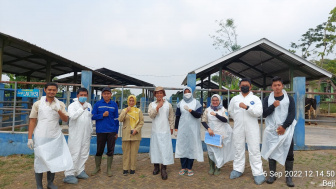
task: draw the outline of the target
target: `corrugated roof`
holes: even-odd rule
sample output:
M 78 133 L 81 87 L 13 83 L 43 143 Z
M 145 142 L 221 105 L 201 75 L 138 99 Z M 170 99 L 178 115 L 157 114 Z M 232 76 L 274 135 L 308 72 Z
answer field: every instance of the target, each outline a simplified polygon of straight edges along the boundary
M 275 76 L 281 76 L 285 84 L 290 83 L 290 67 L 294 67 L 294 77 L 301 76 L 306 77 L 306 80 L 313 80 L 326 77 L 332 77 L 332 74 L 324 69 L 319 67 L 312 63 L 294 54 L 274 43 L 265 38 L 262 39 L 231 53 L 221 58 L 207 64 L 188 73 L 196 73 L 197 78 L 205 79 L 211 74 L 219 71 L 218 67 L 222 66 L 224 71 L 225 70 L 241 78 L 246 77 L 251 78 L 253 84 L 257 85 L 259 87 L 263 87 L 264 83 L 264 77 L 266 77 L 266 86 L 271 85 L 271 79 Z M 186 77 L 181 84 L 186 85 Z

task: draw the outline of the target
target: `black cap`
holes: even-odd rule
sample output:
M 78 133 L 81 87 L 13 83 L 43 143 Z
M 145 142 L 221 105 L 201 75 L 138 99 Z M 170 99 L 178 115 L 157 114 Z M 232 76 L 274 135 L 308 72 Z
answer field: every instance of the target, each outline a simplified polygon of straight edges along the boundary
M 105 87 L 102 89 L 102 94 L 104 91 L 108 91 L 111 92 L 111 89 L 109 87 Z

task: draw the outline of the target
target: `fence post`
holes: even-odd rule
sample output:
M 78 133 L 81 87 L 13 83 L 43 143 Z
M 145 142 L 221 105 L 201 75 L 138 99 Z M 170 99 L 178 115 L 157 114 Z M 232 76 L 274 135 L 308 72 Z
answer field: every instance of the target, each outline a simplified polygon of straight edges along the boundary
M 87 89 L 88 91 L 88 101 L 91 105 L 92 104 L 91 99 L 92 101 L 91 96 L 92 92 L 90 91 L 92 91 L 91 87 L 92 81 L 92 71 L 84 70 L 82 70 L 81 75 L 81 87 L 83 87 Z
M 28 124 L 28 117 L 27 115 L 29 114 L 21 114 L 21 122 L 22 120 L 21 124 Z M 24 107 L 21 108 L 28 109 L 28 103 L 23 103 L 23 102 L 20 104 Z M 22 97 L 22 101 L 29 102 L 28 101 L 28 97 Z M 21 127 L 20 131 L 21 129 L 21 131 L 23 130 L 27 130 L 28 127 L 26 125 L 25 127 Z M 27 113 L 27 111 L 21 111 L 21 113 Z
M 296 109 L 296 117 L 297 123 L 295 128 L 294 137 L 294 141 L 298 149 L 304 149 L 305 145 L 305 112 L 304 114 L 305 108 L 305 94 L 306 78 L 304 77 L 295 77 L 293 83 L 293 87 L 294 97 Z
M 3 104 L 5 103 L 3 103 L 5 99 L 4 96 L 5 98 L 5 89 L 4 91 L 5 85 L 2 83 L 0 83 L 0 101 L 2 101 L 0 104 L 0 108 L 3 108 Z M 0 118 L 0 127 L 2 127 L 2 123 L 3 115 L 2 117 L 3 111 L 4 110 L 0 109 L 0 115 L 1 113 Z
M 16 119 L 15 121 L 16 111 L 16 104 L 17 96 L 16 98 L 17 88 L 17 81 L 15 81 L 15 83 L 14 94 L 13 92 L 14 96 L 13 99 L 14 97 L 13 110 L 13 118 L 12 127 L 12 131 L 14 134 L 15 123 Z

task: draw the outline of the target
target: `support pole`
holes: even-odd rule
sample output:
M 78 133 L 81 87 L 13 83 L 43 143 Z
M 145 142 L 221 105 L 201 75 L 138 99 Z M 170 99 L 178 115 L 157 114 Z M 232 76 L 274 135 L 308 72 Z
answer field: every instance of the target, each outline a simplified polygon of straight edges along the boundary
M 3 56 L 4 42 L 2 42 L 0 49 L 0 81 L 2 81 L 2 77 L 3 63 Z
M 294 70 L 293 66 L 290 66 L 290 70 L 289 73 L 290 71 L 289 75 L 290 79 L 289 77 L 290 85 L 290 91 L 293 91 L 293 82 L 294 74 Z M 305 82 L 304 85 L 305 87 Z
M 47 61 L 46 68 L 46 82 L 51 82 L 51 65 L 50 61 Z
M 78 73 L 76 70 L 74 73 L 74 81 L 72 81 L 76 84 L 77 84 L 78 78 Z M 76 86 L 73 86 L 73 92 L 76 92 L 77 89 Z
M 305 97 L 305 88 L 306 78 L 304 77 L 295 77 L 293 83 L 293 87 L 294 97 L 296 109 L 296 116 L 295 118 L 297 121 L 294 134 L 294 142 L 296 145 L 298 149 L 302 149 L 303 150 L 305 146 Z
M 222 73 L 223 66 L 221 65 L 219 69 L 219 80 L 218 78 L 219 90 L 221 90 L 222 88 L 222 76 L 223 78 Z M 219 91 L 219 96 L 223 95 L 222 94 L 222 93 L 223 92 Z
M 191 88 L 193 90 L 190 92 L 194 93 L 196 86 L 196 74 L 188 74 L 187 79 L 187 86 Z
M 91 99 L 91 94 L 92 88 L 91 90 L 92 78 L 92 71 L 84 70 L 82 70 L 81 79 L 81 87 L 83 87 L 87 89 L 88 91 L 88 102 L 92 104 Z

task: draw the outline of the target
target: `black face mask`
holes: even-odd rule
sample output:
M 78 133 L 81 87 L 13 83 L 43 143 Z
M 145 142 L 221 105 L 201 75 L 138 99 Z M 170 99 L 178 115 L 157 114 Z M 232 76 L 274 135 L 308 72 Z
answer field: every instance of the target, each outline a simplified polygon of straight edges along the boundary
M 249 88 L 251 87 L 248 86 L 242 86 L 241 88 L 241 92 L 244 93 L 248 93 L 249 92 Z

